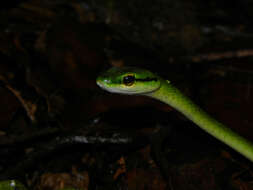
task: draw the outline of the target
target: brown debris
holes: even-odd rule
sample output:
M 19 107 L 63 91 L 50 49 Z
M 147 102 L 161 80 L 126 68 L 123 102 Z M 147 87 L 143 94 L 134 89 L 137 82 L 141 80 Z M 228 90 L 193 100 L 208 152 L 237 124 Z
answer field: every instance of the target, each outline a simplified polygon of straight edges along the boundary
M 73 169 L 72 174 L 66 173 L 53 173 L 55 174 L 49 173 L 43 174 L 41 177 L 40 182 L 38 185 L 38 190 L 48 189 L 49 190 L 59 190 L 68 187 L 77 188 L 81 190 L 88 190 L 89 182 L 89 176 L 87 172 L 77 172 L 76 169 Z

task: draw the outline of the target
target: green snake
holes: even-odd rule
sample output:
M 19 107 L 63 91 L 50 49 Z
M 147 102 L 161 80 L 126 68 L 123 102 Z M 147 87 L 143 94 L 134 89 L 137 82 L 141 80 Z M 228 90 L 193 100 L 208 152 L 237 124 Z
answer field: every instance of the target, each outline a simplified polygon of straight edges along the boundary
M 164 79 L 157 75 L 147 70 L 133 67 L 113 67 L 102 74 L 98 76 L 96 81 L 98 86 L 107 91 L 114 93 L 126 94 L 131 95 L 142 95 L 154 98 L 163 102 L 174 108 L 180 112 L 197 125 L 208 133 L 226 144 L 243 155 L 250 160 L 253 161 L 253 144 L 249 141 L 236 133 L 213 118 L 204 111 L 198 106 L 192 102 L 189 98 L 181 93 L 177 88 L 173 86 L 172 82 Z

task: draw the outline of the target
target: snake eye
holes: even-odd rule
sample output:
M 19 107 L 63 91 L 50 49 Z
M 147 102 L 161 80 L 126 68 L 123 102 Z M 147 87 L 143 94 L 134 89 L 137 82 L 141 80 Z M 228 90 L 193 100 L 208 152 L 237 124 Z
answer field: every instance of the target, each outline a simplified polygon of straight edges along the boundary
M 128 76 L 124 76 L 123 81 L 123 82 L 126 86 L 130 86 L 135 82 L 135 78 L 134 75 L 126 75 Z

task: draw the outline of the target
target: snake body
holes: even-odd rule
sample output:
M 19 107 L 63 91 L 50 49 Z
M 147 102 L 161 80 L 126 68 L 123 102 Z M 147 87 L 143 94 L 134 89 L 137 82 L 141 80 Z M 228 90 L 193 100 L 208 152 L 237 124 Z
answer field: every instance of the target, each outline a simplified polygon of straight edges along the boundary
M 155 99 L 159 100 L 165 103 L 174 108 L 184 115 L 190 120 L 211 135 L 218 139 L 232 148 L 253 162 L 253 144 L 249 141 L 222 124 L 213 118 L 204 111 L 186 96 L 182 93 L 167 80 L 165 80 L 159 76 L 147 70 L 133 67 L 125 67 L 121 68 L 113 67 L 105 72 L 97 78 L 97 83 L 101 88 L 105 90 L 113 93 L 117 93 L 133 95 L 141 95 L 148 96 Z

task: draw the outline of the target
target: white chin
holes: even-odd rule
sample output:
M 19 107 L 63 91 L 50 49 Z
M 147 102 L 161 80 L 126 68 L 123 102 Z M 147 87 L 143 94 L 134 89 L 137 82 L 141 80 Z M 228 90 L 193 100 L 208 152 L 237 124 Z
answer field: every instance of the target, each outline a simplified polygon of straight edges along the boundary
M 139 94 L 133 91 L 127 91 L 119 89 L 112 89 L 103 87 L 103 89 L 104 89 L 109 92 L 113 93 L 126 94 Z

